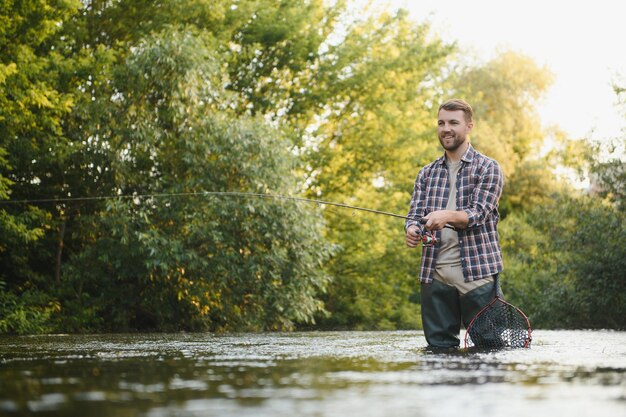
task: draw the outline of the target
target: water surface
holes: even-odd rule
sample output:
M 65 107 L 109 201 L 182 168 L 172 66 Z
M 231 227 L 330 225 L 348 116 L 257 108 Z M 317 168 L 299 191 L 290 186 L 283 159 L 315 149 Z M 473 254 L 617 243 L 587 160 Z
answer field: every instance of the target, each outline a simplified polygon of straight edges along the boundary
M 426 349 L 422 332 L 324 332 L 216 335 L 210 334 L 157 334 L 8 337 L 0 338 L 0 415 L 74 416 L 317 416 L 477 416 L 626 416 L 626 332 L 598 331 L 534 331 L 532 349 L 491 351 L 437 351 Z

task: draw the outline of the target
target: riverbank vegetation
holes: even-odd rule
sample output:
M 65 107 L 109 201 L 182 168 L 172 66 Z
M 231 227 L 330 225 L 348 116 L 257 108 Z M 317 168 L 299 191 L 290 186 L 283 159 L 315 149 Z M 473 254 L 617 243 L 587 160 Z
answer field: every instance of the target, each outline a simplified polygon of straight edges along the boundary
M 502 282 L 506 296 L 528 314 L 534 326 L 550 328 L 626 328 L 624 165 L 619 154 L 614 158 L 580 138 L 569 138 L 556 126 L 544 128 L 535 109 L 553 79 L 549 71 L 516 52 L 502 51 L 489 62 L 470 62 L 451 40 L 437 38 L 426 24 L 415 23 L 404 11 L 354 16 L 342 1 L 125 1 L 32 0 L 2 3 L 0 20 L 0 333 L 159 331 L 254 331 L 302 328 L 369 329 L 413 329 L 419 327 L 418 252 L 404 247 L 403 221 L 385 216 L 299 202 L 202 195 L 207 190 L 293 195 L 405 214 L 418 169 L 441 154 L 435 131 L 436 106 L 448 97 L 463 97 L 475 107 L 476 127 L 470 140 L 478 150 L 500 161 L 506 176 L 500 231 L 505 260 Z M 582 190 L 558 173 L 565 169 L 587 175 L 593 186 Z M 624 104 L 624 84 L 616 81 L 616 97 Z

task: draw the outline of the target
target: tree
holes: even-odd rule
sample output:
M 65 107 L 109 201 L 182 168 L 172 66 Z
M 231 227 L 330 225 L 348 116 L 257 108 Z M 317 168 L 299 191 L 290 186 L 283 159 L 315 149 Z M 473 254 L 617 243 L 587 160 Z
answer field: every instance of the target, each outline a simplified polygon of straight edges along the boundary
M 616 137 L 611 138 L 607 138 L 601 143 L 596 144 L 591 151 L 587 151 L 587 164 L 591 178 L 593 190 L 596 194 L 610 202 L 619 210 L 623 212 L 626 208 L 625 192 L 626 186 L 626 124 L 623 124 L 621 131 Z M 617 100 L 617 108 L 621 111 L 623 122 L 626 121 L 626 80 L 623 76 L 615 81 L 613 86 Z
M 320 235 L 321 219 L 307 208 L 296 205 L 205 197 L 189 198 L 160 198 L 153 195 L 200 192 L 204 190 L 291 193 L 298 187 L 291 174 L 296 163 L 284 136 L 257 118 L 239 116 L 228 110 L 229 96 L 222 88 L 221 59 L 214 54 L 214 39 L 186 30 L 170 29 L 140 42 L 115 77 L 116 98 L 111 104 L 110 145 L 115 155 L 112 166 L 118 194 L 146 196 L 109 201 L 105 210 L 82 220 L 86 229 L 93 230 L 89 244 L 71 259 L 67 275 L 63 327 L 80 329 L 81 324 L 108 330 L 152 329 L 159 330 L 187 329 L 236 330 L 290 329 L 297 322 L 309 322 L 321 306 L 314 296 L 324 289 L 326 278 L 320 267 L 328 252 Z M 82 312 L 92 312 L 82 323 L 73 321 Z
M 52 6 L 45 0 L 31 0 L 16 2 L 5 2 L 0 9 L 0 48 L 3 52 L 0 58 L 0 198 L 17 200 L 58 195 L 63 182 L 51 179 L 60 169 L 64 161 L 58 157 L 67 142 L 63 134 L 63 120 L 73 108 L 72 92 L 59 88 L 60 68 L 69 63 L 63 52 L 52 47 L 63 28 L 62 23 L 77 11 L 79 1 L 58 1 Z M 3 287 L 0 310 L 0 330 L 19 332 L 42 330 L 47 319 L 55 307 L 49 295 L 40 291 L 39 284 L 46 281 L 45 274 L 53 263 L 54 248 L 43 244 L 51 225 L 50 209 L 26 204 L 4 204 L 0 209 L 0 282 Z
M 199 72 L 189 85 L 180 84 L 174 76 L 193 74 L 195 52 L 218 66 L 207 73 L 220 79 L 209 86 L 233 85 L 225 69 L 237 54 L 229 49 L 231 41 L 248 27 L 252 3 L 244 3 L 239 10 L 227 2 L 89 2 L 39 2 L 12 4 L 3 19 L 16 27 L 7 24 L 4 41 L 15 53 L 6 57 L 33 61 L 32 72 L 17 78 L 13 62 L 3 63 L 1 82 L 7 92 L 5 98 L 21 95 L 32 101 L 3 101 L 3 111 L 10 116 L 4 127 L 6 141 L 16 137 L 29 140 L 18 145 L 1 143 L 8 150 L 2 173 L 2 191 L 10 187 L 13 199 L 56 198 L 111 195 L 122 192 L 196 188 L 203 184 L 191 173 L 213 178 L 212 186 L 244 187 L 238 180 L 225 181 L 219 174 L 234 174 L 231 166 L 212 161 L 214 170 L 198 172 L 184 171 L 178 160 L 166 156 L 181 155 L 179 140 L 191 147 L 198 139 L 189 132 L 185 138 L 174 132 L 190 121 L 183 117 L 189 110 L 205 116 L 205 121 L 191 123 L 196 135 L 215 129 L 215 142 L 195 144 L 197 155 L 186 149 L 185 158 L 198 157 L 205 151 L 224 156 L 231 148 L 224 135 L 233 133 L 254 163 L 243 164 L 252 171 L 267 162 L 267 169 L 256 173 L 260 177 L 245 187 L 273 186 L 286 192 L 297 186 L 284 179 L 262 178 L 273 166 L 280 177 L 292 177 L 290 170 L 297 168 L 284 138 L 292 136 L 265 127 L 263 119 L 237 119 L 237 114 L 247 114 L 243 91 L 229 95 L 219 89 L 221 108 L 184 102 L 185 89 L 206 81 Z M 37 237 L 37 246 L 26 252 L 23 245 L 2 254 L 11 285 L 38 288 L 56 306 L 55 295 L 61 303 L 60 328 L 79 330 L 141 326 L 142 321 L 112 313 L 106 290 L 123 287 L 94 285 L 111 271 L 97 253 L 107 243 L 111 252 L 116 246 L 100 234 L 108 224 L 113 230 L 120 221 L 135 219 L 136 207 L 105 206 L 101 200 L 66 200 L 44 206 L 33 234 L 20 233 L 20 239 Z M 266 273 L 279 274 L 256 302 L 239 302 L 239 294 L 224 298 L 225 324 L 214 318 L 212 327 L 236 328 L 238 316 L 243 327 L 289 327 L 294 320 L 307 321 L 319 307 L 313 292 L 320 291 L 325 279 L 316 263 L 325 256 L 324 246 L 312 225 L 319 221 L 300 207 L 277 207 L 272 211 L 283 219 L 276 233 L 300 238 L 319 253 L 308 258 L 306 249 L 297 254 L 295 243 L 286 244 Z M 191 61 L 179 57 L 172 68 L 167 56 L 152 56 L 155 69 L 169 68 L 175 75 L 165 74 L 162 85 L 140 83 L 143 73 L 134 75 L 135 86 L 121 83 L 125 69 L 138 55 L 133 51 L 166 27 L 179 24 L 213 36 L 216 41 L 191 54 Z M 157 327 L 178 311 L 197 318 L 205 312 L 191 295 L 146 325 Z M 151 210 L 144 209 L 140 214 L 150 213 L 157 238 L 150 245 L 167 240 L 174 229 Z M 150 269 L 126 271 L 119 263 L 111 263 L 117 274 L 145 279 L 151 274 L 160 276 Z M 183 294 L 174 286 L 162 285 L 151 303 L 166 295 Z M 32 223 L 13 215 L 2 224 L 9 230 L 18 219 L 26 226 Z M 206 100 L 217 101 L 215 91 L 195 91 Z M 313 2 L 309 9 L 323 19 L 321 2 Z M 295 1 L 282 10 L 292 14 L 304 3 Z M 16 103 L 39 111 L 19 114 Z M 270 163 L 270 157 L 282 157 L 288 165 Z M 256 4 L 259 10 L 276 5 L 269 1 Z M 17 269 L 16 256 L 20 254 L 25 271 Z M 208 325 L 206 320 L 195 320 L 189 327 Z M 254 261 L 272 257 L 259 251 Z M 216 216 L 215 212 L 198 211 L 198 216 Z M 220 62 L 206 54 L 209 45 Z M 260 313 L 257 321 L 253 321 L 252 306 Z M 146 105 L 152 105 L 162 113 L 154 115 Z M 13 248 L 9 235 L 1 244 Z M 163 169 L 174 174 L 151 176 Z M 251 155 L 266 143 L 269 147 L 256 155 Z M 315 264 L 303 273 L 305 261 Z M 260 234 L 266 239 L 277 236 L 273 233 Z M 272 47 L 273 53 L 282 53 L 282 48 Z M 171 259 L 182 262 L 175 251 Z M 255 288 L 241 289 L 246 295 Z M 286 256 L 293 265 L 285 267 Z M 300 33 L 290 33 L 296 41 Z M 144 255 L 139 250 L 127 254 Z M 155 149 L 161 158 L 154 160 Z M 286 306 L 288 298 L 295 307 Z M 221 253 L 223 263 L 229 257 Z M 37 32 L 42 39 L 30 36 Z M 310 219 L 302 222 L 299 215 Z M 299 23 L 307 25 L 305 17 Z M 23 39 L 14 33 L 24 33 Z
M 316 117 L 310 119 L 304 138 L 309 145 L 305 150 L 308 156 L 308 195 L 375 209 L 400 213 L 406 212 L 413 182 L 419 166 L 437 153 L 436 145 L 432 140 L 432 106 L 439 101 L 433 83 L 451 48 L 436 39 L 430 40 L 428 27 L 411 22 L 406 13 L 401 11 L 395 14 L 382 14 L 349 24 L 340 43 L 329 45 L 327 53 L 320 57 L 316 79 L 311 88 L 311 100 L 320 103 Z M 420 325 L 415 293 L 418 288 L 415 253 L 405 249 L 403 241 L 403 221 L 380 216 L 339 214 L 327 209 L 324 214 L 328 224 L 326 235 L 339 248 L 329 265 L 329 270 L 334 279 L 324 299 L 332 315 L 323 322 L 328 326 L 367 328 L 414 328 Z
M 50 2 L 33 0 L 11 3 L 0 12 L 0 89 L 0 198 L 13 200 L 0 206 L 0 283 L 5 290 L 0 297 L 0 332 L 27 332 L 54 329 L 64 331 L 155 329 L 286 329 L 318 319 L 324 326 L 351 328 L 413 328 L 419 325 L 417 269 L 419 259 L 402 244 L 403 220 L 378 215 L 268 200 L 255 201 L 203 195 L 203 191 L 248 191 L 300 195 L 404 214 L 417 170 L 441 154 L 435 131 L 436 105 L 449 96 L 464 96 L 476 108 L 477 124 L 472 141 L 477 148 L 500 161 L 508 178 L 501 205 L 512 296 L 534 297 L 537 303 L 536 317 L 547 317 L 551 307 L 534 287 L 554 295 L 565 288 L 568 304 L 585 303 L 578 292 L 586 283 L 575 270 L 567 270 L 565 287 L 552 279 L 564 270 L 558 260 L 573 257 L 574 247 L 556 246 L 544 237 L 554 231 L 565 240 L 575 233 L 568 216 L 566 226 L 540 223 L 529 214 L 552 203 L 552 194 L 564 191 L 550 171 L 556 160 L 577 166 L 585 155 L 566 152 L 538 155 L 544 136 L 563 137 L 556 129 L 544 132 L 533 109 L 551 79 L 548 73 L 523 56 L 506 51 L 488 63 L 464 66 L 455 61 L 454 48 L 431 35 L 428 26 L 411 22 L 405 12 L 372 14 L 358 19 L 348 15 L 345 3 L 317 0 L 259 1 L 115 1 Z M 603 215 L 614 229 L 621 223 L 607 207 L 621 208 L 620 163 L 597 167 L 602 203 L 582 201 L 585 215 Z M 525 281 L 526 249 L 538 254 L 544 270 Z M 591 252 L 588 263 L 570 262 L 582 271 L 599 271 Z M 53 198 L 55 203 L 19 204 L 15 200 Z M 516 227 L 533 230 L 520 239 L 511 234 Z M 599 272 L 612 291 L 610 267 Z M 68 199 L 68 197 L 120 196 L 107 199 Z M 185 199 L 166 196 L 187 192 Z
M 467 66 L 457 63 L 451 78 L 447 81 L 450 95 L 462 97 L 472 104 L 475 115 L 475 125 L 471 137 L 471 142 L 477 149 L 498 161 L 502 168 L 506 179 L 500 209 L 503 217 L 516 210 L 529 208 L 539 203 L 546 201 L 551 191 L 558 187 L 551 171 L 551 163 L 539 153 L 548 134 L 542 127 L 536 106 L 547 90 L 552 81 L 552 76 L 546 68 L 539 68 L 532 59 L 514 52 L 503 50 L 493 59 L 485 63 L 474 64 Z M 558 131 L 554 137 L 558 140 Z
M 502 224 L 501 231 L 506 267 L 503 276 L 505 295 L 527 312 L 534 326 L 548 328 L 616 328 L 623 329 L 626 325 L 623 271 L 626 253 L 619 243 L 626 229 L 624 214 L 599 199 L 577 194 L 572 191 L 568 194 L 555 195 L 551 204 L 537 207 L 525 214 L 517 213 L 508 217 Z

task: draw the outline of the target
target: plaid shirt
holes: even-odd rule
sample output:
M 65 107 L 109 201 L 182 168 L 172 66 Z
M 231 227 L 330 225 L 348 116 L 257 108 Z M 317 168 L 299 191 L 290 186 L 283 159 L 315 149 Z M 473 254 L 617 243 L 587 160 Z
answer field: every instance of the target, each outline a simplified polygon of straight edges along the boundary
M 497 230 L 499 215 L 497 208 L 503 185 L 503 175 L 497 162 L 481 154 L 470 146 L 461 159 L 462 163 L 457 176 L 457 209 L 467 212 L 469 221 L 466 229 L 458 229 L 461 261 L 466 282 L 488 277 L 502 271 L 503 267 L 502 257 Z M 423 168 L 417 176 L 404 230 L 413 224 L 424 230 L 418 220 L 433 211 L 446 209 L 449 192 L 448 178 L 448 171 L 445 155 Z M 420 271 L 420 282 L 429 284 L 433 279 L 433 271 L 436 266 L 439 244 L 423 248 Z M 441 237 L 441 231 L 434 231 L 438 241 Z

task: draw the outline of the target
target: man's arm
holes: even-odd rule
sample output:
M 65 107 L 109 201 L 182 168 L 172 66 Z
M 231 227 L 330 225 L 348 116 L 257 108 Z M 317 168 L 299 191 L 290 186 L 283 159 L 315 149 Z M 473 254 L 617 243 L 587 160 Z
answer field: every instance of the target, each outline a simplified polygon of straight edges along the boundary
M 426 219 L 425 228 L 428 230 L 441 230 L 447 224 L 459 229 L 465 229 L 468 224 L 469 218 L 466 212 L 462 210 L 438 210 L 430 213 L 423 218 Z
M 423 231 L 423 227 L 420 223 L 420 219 L 423 217 L 424 211 L 424 200 L 426 184 L 425 180 L 426 178 L 424 171 L 426 169 L 421 169 L 415 181 L 410 206 L 405 223 L 405 242 L 408 247 L 413 248 L 419 245 L 421 241 L 421 235 Z
M 484 171 L 481 176 L 479 183 L 473 191 L 468 206 L 463 209 L 468 218 L 466 228 L 479 227 L 483 225 L 488 214 L 496 210 L 498 205 L 499 199 L 502 193 L 504 182 L 503 174 L 497 162 L 492 159 Z

